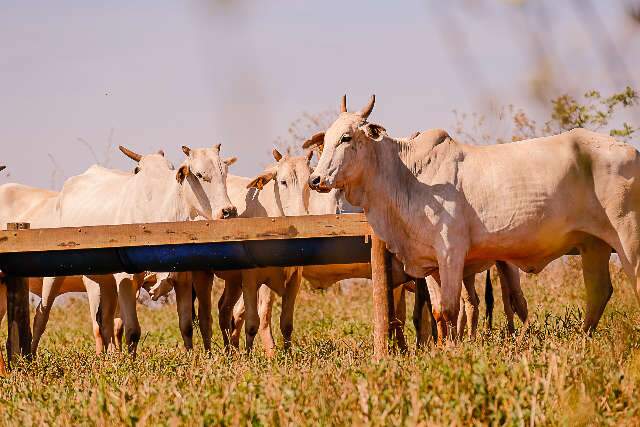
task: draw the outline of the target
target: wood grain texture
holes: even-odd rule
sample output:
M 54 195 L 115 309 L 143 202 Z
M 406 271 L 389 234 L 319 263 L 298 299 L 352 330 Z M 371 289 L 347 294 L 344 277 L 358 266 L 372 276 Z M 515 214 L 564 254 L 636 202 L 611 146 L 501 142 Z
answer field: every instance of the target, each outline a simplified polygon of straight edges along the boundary
M 393 310 L 393 298 L 391 292 L 391 305 L 389 299 L 389 289 L 391 289 L 390 277 L 391 259 L 386 248 L 386 244 L 376 236 L 372 235 L 371 260 L 372 279 L 373 309 L 374 349 L 374 359 L 379 360 L 389 355 L 389 318 L 390 310 Z
M 86 249 L 167 245 L 195 243 L 208 243 L 253 240 L 295 239 L 348 236 L 366 236 L 372 234 L 371 229 L 363 214 L 348 214 L 344 215 L 331 215 L 267 218 L 241 218 L 211 221 L 200 221 L 120 225 L 46 229 L 14 230 L 0 231 L 0 253 L 32 252 L 37 251 L 61 251 L 75 249 Z
M 7 288 L 7 316 L 8 326 L 7 351 L 7 357 L 9 365 L 16 360 L 17 354 L 30 359 L 31 353 L 31 337 L 29 306 L 29 291 L 27 279 L 10 276 L 4 278 Z

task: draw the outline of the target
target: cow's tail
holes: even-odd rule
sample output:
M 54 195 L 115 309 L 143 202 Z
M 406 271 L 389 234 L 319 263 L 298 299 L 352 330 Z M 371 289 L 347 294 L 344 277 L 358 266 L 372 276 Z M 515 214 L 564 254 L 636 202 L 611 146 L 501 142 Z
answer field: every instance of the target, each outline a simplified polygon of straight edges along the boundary
M 492 328 L 493 318 L 494 300 L 493 289 L 490 274 L 490 269 L 487 269 L 486 273 L 485 290 L 485 295 L 486 313 L 485 317 L 487 324 L 488 329 L 491 330 Z

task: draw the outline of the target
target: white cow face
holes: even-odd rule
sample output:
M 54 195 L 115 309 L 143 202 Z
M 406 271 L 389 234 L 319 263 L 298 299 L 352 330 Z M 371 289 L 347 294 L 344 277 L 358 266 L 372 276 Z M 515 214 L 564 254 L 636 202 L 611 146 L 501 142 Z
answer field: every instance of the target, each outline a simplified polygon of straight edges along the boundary
M 348 183 L 353 183 L 362 179 L 366 165 L 372 164 L 371 159 L 367 159 L 367 145 L 381 140 L 386 134 L 386 130 L 382 127 L 366 121 L 373 108 L 376 97 L 372 97 L 368 105 L 359 112 L 351 113 L 346 111 L 346 98 L 343 98 L 342 111 L 338 118 L 325 133 L 323 138 L 319 135 L 314 136 L 313 140 L 305 142 L 305 146 L 314 146 L 320 149 L 321 154 L 318 164 L 309 180 L 309 186 L 316 191 L 327 192 L 334 188 L 343 188 Z
M 181 147 L 187 157 L 186 161 L 181 165 L 177 177 L 178 181 L 182 182 L 189 177 L 198 181 L 202 181 L 208 184 L 212 191 L 208 192 L 211 204 L 213 217 L 219 219 L 231 218 L 237 216 L 237 210 L 232 204 L 228 196 L 226 182 L 228 167 L 236 162 L 236 158 L 231 158 L 222 160 L 220 156 L 221 145 L 219 144 L 211 148 L 190 149 L 186 146 Z M 201 186 L 194 182 L 192 186 L 195 188 L 196 193 L 200 192 Z
M 313 152 L 309 152 L 307 156 L 296 156 L 282 155 L 278 150 L 274 149 L 273 156 L 277 163 L 273 166 L 269 168 L 255 178 L 248 184 L 247 188 L 256 188 L 261 190 L 269 181 L 275 180 L 274 189 L 277 199 L 281 205 L 284 216 L 302 216 L 308 213 L 307 208 L 309 201 L 309 188 L 307 184 L 311 173 L 310 163 Z

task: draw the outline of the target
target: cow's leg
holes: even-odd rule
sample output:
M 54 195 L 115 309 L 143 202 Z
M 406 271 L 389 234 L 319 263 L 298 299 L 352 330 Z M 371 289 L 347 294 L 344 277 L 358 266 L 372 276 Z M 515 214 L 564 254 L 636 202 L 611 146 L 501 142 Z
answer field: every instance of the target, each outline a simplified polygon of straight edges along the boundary
M 245 320 L 245 315 L 246 313 L 243 299 L 240 297 L 233 308 L 233 314 L 231 327 L 232 329 L 231 335 L 229 339 L 232 346 L 239 350 L 240 341 L 240 337 L 242 333 Z
M 611 247 L 606 243 L 601 240 L 594 237 L 583 244 L 580 249 L 582 258 L 583 277 L 586 289 L 586 312 L 583 327 L 584 331 L 590 333 L 594 331 L 613 292 L 609 269 L 609 263 L 611 251 Z
M 260 325 L 258 333 L 259 333 L 265 352 L 268 357 L 271 357 L 275 355 L 275 342 L 273 336 L 271 325 L 273 305 L 275 301 L 275 294 L 268 286 L 264 285 L 259 288 L 258 295 L 258 313 Z
M 246 349 L 249 354 L 253 347 L 254 340 L 260 325 L 260 321 L 258 311 L 258 289 L 256 273 L 255 271 L 250 269 L 251 270 L 244 270 L 242 276 L 242 293 L 245 309 L 245 323 Z
M 486 270 L 485 287 L 485 301 L 486 309 L 485 313 L 486 329 L 491 332 L 493 323 L 494 297 L 493 292 L 493 287 L 490 274 L 491 269 L 490 268 Z
M 438 339 L 436 322 L 433 318 L 432 309 L 426 282 L 424 278 L 419 279 L 415 279 L 416 290 L 413 317 L 413 321 L 416 332 L 416 347 L 420 348 L 429 342 L 430 335 L 435 343 Z
M 282 299 L 282 310 L 280 320 L 280 327 L 283 337 L 285 350 L 289 350 L 291 345 L 291 338 L 293 330 L 294 318 L 294 310 L 296 298 L 299 291 L 302 275 L 302 268 L 296 268 L 295 271 L 285 284 L 285 290 Z
M 229 276 L 225 275 L 225 281 L 224 290 L 218 302 L 219 319 L 219 325 L 222 335 L 225 349 L 229 349 L 229 344 L 233 345 L 237 348 L 239 345 L 239 328 L 234 328 L 234 307 L 239 300 L 242 293 L 242 274 L 238 271 Z M 234 341 L 234 335 L 237 330 L 237 340 Z
M 101 276 L 99 281 L 100 287 L 100 313 L 102 333 L 105 338 L 105 343 L 107 350 L 114 349 L 113 345 L 116 339 L 120 338 L 118 351 L 121 351 L 123 325 L 122 321 L 119 317 L 119 311 L 117 285 L 113 275 Z
M 461 308 L 459 311 L 457 321 L 457 335 L 461 338 L 463 338 L 467 323 L 466 301 L 470 298 L 464 285 L 461 289 L 461 297 L 460 304 Z
M 32 354 L 36 355 L 39 342 L 45 330 L 53 303 L 59 292 L 61 286 L 64 280 L 64 277 L 45 277 L 43 280 L 41 300 L 35 310 L 33 325 L 33 335 L 31 347 Z
M 439 273 L 441 286 L 442 308 L 442 315 L 447 326 L 448 337 L 453 340 L 457 339 L 456 328 L 456 324 L 460 307 L 460 302 L 463 278 L 464 258 L 464 251 L 449 249 L 438 254 Z
M 393 288 L 394 304 L 394 309 L 395 319 L 391 320 L 391 324 L 394 329 L 394 341 L 393 346 L 398 348 L 400 352 L 404 353 L 408 351 L 406 340 L 404 333 L 404 326 L 406 322 L 406 290 L 404 284 Z
M 468 335 L 470 339 L 474 339 L 476 335 L 479 315 L 479 300 L 475 288 L 475 273 L 464 278 L 463 281 L 464 286 L 461 293 L 462 297 L 461 299 L 464 305 L 464 309 L 465 310 L 460 310 L 459 318 L 460 320 L 460 314 L 464 311 L 464 322 L 462 325 L 458 322 L 458 334 L 461 339 L 463 337 L 465 325 L 468 329 Z
M 100 354 L 107 350 L 111 341 L 113 340 L 113 322 L 117 297 L 117 292 L 115 288 L 115 283 L 100 283 L 93 278 L 84 276 L 83 275 L 82 280 L 86 290 L 88 298 L 91 319 L 96 348 L 96 354 Z
M 447 326 L 442 313 L 443 310 L 442 303 L 441 287 L 438 281 L 439 277 L 437 275 L 433 275 L 426 278 L 427 287 L 432 306 L 432 312 L 436 327 L 437 335 L 437 344 L 443 344 L 447 334 Z
M 3 320 L 7 310 L 7 292 L 6 285 L 2 282 L 0 282 L 0 325 Z M 3 355 L 3 352 L 0 345 L 0 376 L 4 376 L 7 374 L 6 367 Z
M 520 276 L 520 270 L 516 267 L 503 261 L 497 261 L 496 266 L 502 281 L 505 280 L 509 289 L 509 294 L 512 307 L 515 312 L 523 323 L 526 323 L 528 319 L 528 305 L 521 287 Z
M 131 275 L 124 273 L 120 273 L 115 275 L 118 294 L 119 309 L 124 325 L 125 340 L 127 345 L 128 352 L 135 358 L 138 344 L 141 336 L 141 329 L 137 314 L 137 300 L 136 296 L 137 292 L 137 287 Z
M 498 268 L 498 272 L 500 279 L 501 291 L 508 332 L 511 335 L 515 333 L 514 314 L 511 291 L 510 282 L 511 278 L 510 278 L 508 270 Z
M 174 284 L 174 288 L 176 300 L 176 305 L 179 323 L 179 326 L 185 348 L 188 350 L 192 350 L 193 346 L 193 316 L 192 285 L 191 281 L 176 281 Z
M 115 310 L 113 325 L 114 323 L 114 344 L 116 352 L 122 352 L 122 347 L 124 332 L 124 323 L 120 314 L 119 306 L 120 305 L 116 304 L 116 312 Z
M 210 352 L 211 350 L 212 328 L 212 296 L 213 274 L 209 271 L 197 271 L 193 273 L 193 284 L 198 302 L 198 315 L 199 325 L 203 341 L 205 351 Z

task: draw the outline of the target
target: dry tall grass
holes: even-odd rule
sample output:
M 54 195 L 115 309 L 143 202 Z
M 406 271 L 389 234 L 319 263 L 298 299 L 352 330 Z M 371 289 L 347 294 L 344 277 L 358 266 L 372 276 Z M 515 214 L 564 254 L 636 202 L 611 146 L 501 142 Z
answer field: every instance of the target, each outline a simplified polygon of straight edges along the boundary
M 583 286 L 577 257 L 557 261 L 538 276 L 526 276 L 523 281 L 533 321 L 527 337 L 520 342 L 499 330 L 481 335 L 476 341 L 443 348 L 432 347 L 418 354 L 396 355 L 380 363 L 372 363 L 371 298 L 368 286 L 355 286 L 348 291 L 302 292 L 297 309 L 293 351 L 289 354 L 280 353 L 273 361 L 265 359 L 260 349 L 252 356 L 222 354 L 220 335 L 214 339 L 218 347 L 210 356 L 198 349 L 190 353 L 182 350 L 174 307 L 155 309 L 139 307 L 144 333 L 137 361 L 118 354 L 95 358 L 85 302 L 77 301 L 53 310 L 50 326 L 36 361 L 0 381 L 0 425 L 32 424 L 165 425 L 350 425 L 458 425 L 481 424 L 538 425 L 585 425 L 592 424 L 637 425 L 640 421 L 640 329 L 640 319 L 635 298 L 617 266 L 612 262 L 615 292 L 596 334 L 589 338 L 581 332 Z M 504 327 L 500 298 L 496 303 L 498 327 Z M 413 328 L 408 326 L 408 333 L 413 340 Z

